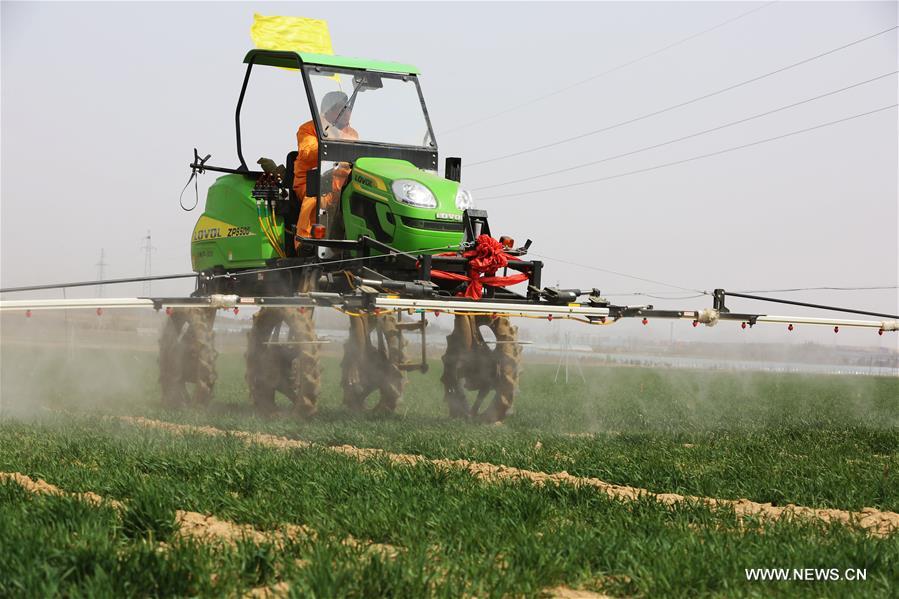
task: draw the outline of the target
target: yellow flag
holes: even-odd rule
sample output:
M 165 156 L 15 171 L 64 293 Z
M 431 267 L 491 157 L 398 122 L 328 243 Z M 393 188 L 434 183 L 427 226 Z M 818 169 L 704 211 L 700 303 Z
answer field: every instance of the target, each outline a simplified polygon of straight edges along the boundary
M 333 54 L 333 50 L 326 20 L 321 20 L 301 17 L 265 16 L 256 13 L 251 28 L 251 37 L 256 47 L 262 49 L 302 52 L 321 54 Z

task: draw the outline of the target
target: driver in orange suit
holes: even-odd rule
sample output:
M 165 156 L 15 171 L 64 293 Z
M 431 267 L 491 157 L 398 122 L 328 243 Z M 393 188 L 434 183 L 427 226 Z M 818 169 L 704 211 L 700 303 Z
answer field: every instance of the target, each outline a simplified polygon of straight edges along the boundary
M 306 197 L 307 171 L 318 167 L 318 143 L 314 123 L 310 120 L 300 126 L 297 132 L 298 154 L 294 164 L 293 188 L 301 203 L 300 215 L 297 224 L 297 237 L 310 237 L 316 201 L 316 197 Z M 348 95 L 339 91 L 332 91 L 324 95 L 321 104 L 321 122 L 330 138 L 358 140 L 358 132 L 349 125 L 352 108 L 348 103 Z M 350 172 L 350 165 L 341 162 L 334 170 L 331 180 L 331 190 L 322 190 L 322 209 L 329 210 L 338 199 L 338 194 Z

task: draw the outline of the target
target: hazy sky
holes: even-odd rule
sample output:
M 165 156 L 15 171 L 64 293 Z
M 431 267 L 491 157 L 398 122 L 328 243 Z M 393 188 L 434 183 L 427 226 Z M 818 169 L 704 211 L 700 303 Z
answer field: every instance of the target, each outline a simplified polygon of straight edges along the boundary
M 820 95 L 897 70 L 896 31 L 703 101 L 580 140 L 479 166 L 475 163 L 612 125 L 724 88 L 897 25 L 896 2 L 773 3 L 745 17 L 658 54 L 576 86 L 568 87 L 765 4 L 728 2 L 604 3 L 2 3 L 2 187 L 0 191 L 0 282 L 5 286 L 96 278 L 100 248 L 105 248 L 107 278 L 144 274 L 143 237 L 152 230 L 154 274 L 190 271 L 189 239 L 200 210 L 184 213 L 177 203 L 195 145 L 217 165 L 236 166 L 233 119 L 253 12 L 326 18 L 336 53 L 417 64 L 441 154 L 463 158 L 463 182 L 489 212 L 494 233 L 534 239 L 533 251 L 545 259 L 545 282 L 617 292 L 679 290 L 571 265 L 561 260 L 627 273 L 691 289 L 772 289 L 788 287 L 897 285 L 899 214 L 897 199 L 897 110 L 893 109 L 793 137 L 705 159 L 591 184 L 500 199 L 482 199 L 617 175 L 757 141 L 897 103 L 896 75 L 762 118 L 652 150 L 520 184 L 480 190 L 487 185 L 601 159 L 678 138 Z M 249 163 L 264 154 L 282 162 L 307 111 L 296 74 L 272 70 L 256 79 L 246 109 L 245 155 Z M 897 291 L 791 293 L 797 299 L 897 311 Z M 706 307 L 707 298 L 668 301 L 616 295 L 616 301 L 671 307 Z M 896 344 L 869 331 L 841 331 L 839 342 Z M 451 129 L 559 90 L 564 92 L 457 131 Z M 154 284 L 154 294 L 179 294 L 191 290 L 184 283 Z M 742 333 L 731 324 L 708 332 L 707 339 L 730 339 Z M 733 301 L 735 307 L 787 314 L 797 310 Z M 786 332 L 775 326 L 751 332 L 759 340 L 781 339 Z M 105 295 L 138 295 L 140 286 L 120 286 Z M 804 339 L 823 340 L 832 331 L 804 332 Z M 213 174 L 201 178 L 201 204 Z M 678 333 L 692 337 L 688 322 Z

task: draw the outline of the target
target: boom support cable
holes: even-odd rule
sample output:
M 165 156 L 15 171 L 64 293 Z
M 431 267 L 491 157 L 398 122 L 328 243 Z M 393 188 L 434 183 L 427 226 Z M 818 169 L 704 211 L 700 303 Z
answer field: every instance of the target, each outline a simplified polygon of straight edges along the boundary
M 791 292 L 814 291 L 858 291 L 881 290 L 898 290 L 899 286 L 895 285 L 887 286 L 872 286 L 850 287 L 821 286 L 813 287 L 776 289 L 760 290 L 743 290 L 739 293 L 782 293 Z
M 32 291 L 38 290 L 61 289 L 76 287 L 143 282 L 197 277 L 198 273 L 181 273 L 179 274 L 150 276 L 100 280 L 50 284 L 42 285 L 10 287 L 0 289 L 0 293 Z
M 420 250 L 416 253 L 404 252 L 396 250 L 389 254 L 385 254 L 324 261 L 278 267 L 256 269 L 213 275 L 205 278 L 212 279 L 230 278 L 270 272 L 308 268 L 367 260 L 382 259 L 398 255 L 402 255 L 417 258 L 418 254 L 445 250 L 451 250 L 458 249 L 458 246 L 442 246 L 434 248 Z M 70 288 L 75 287 L 144 282 L 150 281 L 189 278 L 195 278 L 203 276 L 199 273 L 183 273 L 179 274 L 86 281 L 2 288 L 0 293 Z
M 559 140 L 468 164 L 467 168 L 490 163 L 553 147 L 609 131 L 630 124 L 669 112 L 750 84 L 819 59 L 896 30 L 899 26 L 894 26 L 884 30 L 791 64 L 757 76 L 664 108 L 604 127 Z
M 382 259 L 400 255 L 416 258 L 421 254 L 425 254 L 438 251 L 449 250 L 456 250 L 459 246 L 451 246 L 447 245 L 434 248 L 420 250 L 416 253 L 406 252 L 395 250 L 388 254 L 384 254 L 372 256 L 362 256 L 350 258 L 308 263 L 295 265 L 241 271 L 237 272 L 218 275 L 214 275 L 210 278 L 229 278 L 239 276 L 246 276 L 260 273 L 309 268 L 367 260 Z
M 899 315 L 873 312 L 811 303 L 801 302 L 779 298 L 774 298 L 734 292 L 725 291 L 723 294 L 729 297 L 737 297 L 754 300 L 775 303 L 820 309 L 825 310 L 887 318 L 899 320 Z

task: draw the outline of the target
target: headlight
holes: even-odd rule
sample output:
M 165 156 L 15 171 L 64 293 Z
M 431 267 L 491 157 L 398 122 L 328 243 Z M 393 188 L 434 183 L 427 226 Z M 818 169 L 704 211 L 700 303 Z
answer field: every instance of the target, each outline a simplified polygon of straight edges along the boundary
M 423 208 L 437 208 L 437 202 L 432 192 L 425 186 L 417 182 L 409 180 L 398 180 L 393 182 L 392 187 L 393 192 L 397 200 L 403 203 L 413 206 Z
M 455 199 L 455 205 L 460 210 L 470 209 L 474 207 L 474 202 L 472 194 L 468 191 L 460 187 L 459 186 Z

